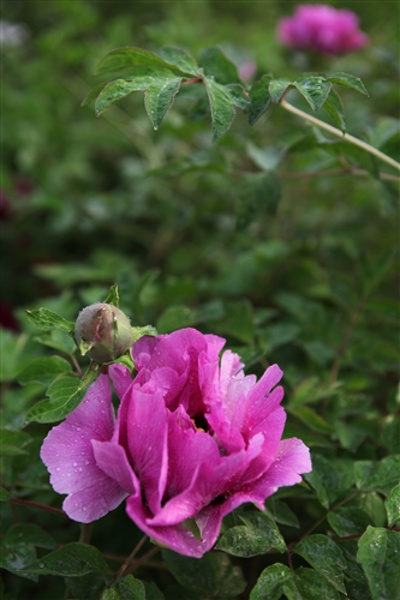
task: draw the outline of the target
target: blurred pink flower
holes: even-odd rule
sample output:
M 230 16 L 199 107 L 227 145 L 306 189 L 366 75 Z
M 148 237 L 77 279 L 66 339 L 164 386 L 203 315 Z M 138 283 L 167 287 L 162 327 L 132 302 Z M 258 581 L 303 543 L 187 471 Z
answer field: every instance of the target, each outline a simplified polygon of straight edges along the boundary
M 368 36 L 358 29 L 359 19 L 354 13 L 348 10 L 337 9 L 331 6 L 314 4 L 298 6 L 293 16 L 281 19 L 278 25 L 277 33 L 279 41 L 283 44 L 301 50 L 312 50 L 328 54 L 339 55 L 354 51 L 368 44 Z
M 282 486 L 288 486 L 301 482 L 301 474 L 312 470 L 308 448 L 297 438 L 281 440 L 287 414 L 280 405 L 284 389 L 277 385 L 283 373 L 277 365 L 270 366 L 258 382 L 253 375 L 245 376 L 239 356 L 228 350 L 219 356 L 225 341 L 217 336 L 205 335 L 193 329 L 182 329 L 168 335 L 142 338 L 133 345 L 133 354 L 138 374 L 132 382 L 128 369 L 114 364 L 91 385 L 82 404 L 61 423 L 50 431 L 42 446 L 41 457 L 49 470 L 53 487 L 57 492 L 69 494 L 62 507 L 72 519 L 86 523 L 100 518 L 126 498 L 126 512 L 139 528 L 155 540 L 181 554 L 199 558 L 213 546 L 219 534 L 222 518 L 242 503 L 251 502 L 263 509 L 265 499 Z M 116 422 L 113 416 L 110 379 L 121 401 Z M 187 525 L 191 521 L 199 531 L 199 537 Z

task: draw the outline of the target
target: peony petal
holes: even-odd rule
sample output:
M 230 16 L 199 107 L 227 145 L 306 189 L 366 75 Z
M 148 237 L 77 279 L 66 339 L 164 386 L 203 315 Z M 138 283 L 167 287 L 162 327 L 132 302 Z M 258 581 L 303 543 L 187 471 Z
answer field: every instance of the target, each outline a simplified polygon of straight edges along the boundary
M 96 481 L 91 485 L 87 485 L 85 488 L 71 494 L 64 500 L 63 509 L 71 519 L 83 523 L 89 523 L 99 519 L 115 508 L 127 497 L 127 493 L 113 480 L 99 470 Z
M 280 448 L 275 460 L 269 469 L 258 481 L 251 484 L 251 493 L 262 502 L 268 497 L 277 491 L 278 487 L 291 486 L 302 481 L 301 474 L 312 471 L 312 467 L 309 448 L 300 440 L 296 438 L 291 438 L 286 440 L 281 441 Z
M 96 381 L 90 386 L 82 403 L 59 425 L 52 428 L 43 443 L 40 454 L 42 460 L 50 472 L 50 481 L 55 490 L 60 493 L 71 493 L 82 489 L 93 484 L 98 475 L 98 469 L 95 462 L 91 445 L 91 439 L 106 440 L 111 438 L 113 431 L 114 421 L 109 380 L 106 375 L 100 375 Z
M 117 483 L 121 489 L 130 494 L 135 494 L 140 492 L 140 485 L 134 472 L 129 463 L 124 449 L 120 446 L 112 442 L 101 442 L 96 440 L 92 440 L 93 451 L 97 466 L 107 475 Z
M 216 509 L 213 513 L 211 509 L 203 518 L 199 515 L 200 524 L 204 532 L 204 540 L 199 540 L 187 529 L 183 525 L 179 525 L 162 527 L 153 526 L 139 497 L 128 497 L 126 505 L 127 514 L 141 530 L 154 540 L 180 554 L 197 558 L 201 558 L 212 546 L 216 540 L 220 529 L 221 519 Z
M 118 397 L 122 399 L 125 393 L 132 383 L 132 377 L 129 369 L 120 364 L 113 364 L 108 367 L 108 373 L 113 383 L 114 389 Z
M 167 411 L 162 396 L 156 389 L 152 391 L 148 386 L 145 392 L 132 386 L 131 390 L 125 397 L 129 396 L 130 402 L 128 410 L 126 423 L 128 448 L 134 469 L 143 487 L 150 510 L 155 514 L 160 508 L 166 484 L 168 461 Z

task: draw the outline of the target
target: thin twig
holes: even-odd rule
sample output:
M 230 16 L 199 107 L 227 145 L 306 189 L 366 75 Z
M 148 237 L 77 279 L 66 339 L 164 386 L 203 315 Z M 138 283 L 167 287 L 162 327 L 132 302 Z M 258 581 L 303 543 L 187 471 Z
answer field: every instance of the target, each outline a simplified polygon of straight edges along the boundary
M 61 515 L 65 517 L 67 516 L 65 512 L 61 509 L 38 503 L 18 498 L 10 498 L 9 501 L 14 504 L 18 504 L 33 508 L 35 508 L 48 511 L 48 512 L 52 512 L 56 514 Z
M 295 107 L 282 98 L 279 104 L 284 109 L 315 125 L 348 142 L 361 148 L 365 151 L 373 155 L 400 171 L 400 163 L 385 154 L 369 144 L 324 122 Z

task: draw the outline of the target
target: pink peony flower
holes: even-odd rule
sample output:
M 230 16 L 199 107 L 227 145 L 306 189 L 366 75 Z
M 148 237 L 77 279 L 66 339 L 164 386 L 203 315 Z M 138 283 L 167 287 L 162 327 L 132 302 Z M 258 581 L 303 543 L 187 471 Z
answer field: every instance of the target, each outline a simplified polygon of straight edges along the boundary
M 48 468 L 54 490 L 68 495 L 62 506 L 71 519 L 86 523 L 100 518 L 126 498 L 126 511 L 137 526 L 156 541 L 183 555 L 200 557 L 213 546 L 219 534 L 222 518 L 244 502 L 253 502 L 262 510 L 265 499 L 282 486 L 290 486 L 301 481 L 301 474 L 311 471 L 309 449 L 297 438 L 281 440 L 286 416 L 281 404 L 283 388 L 277 385 L 283 374 L 277 365 L 270 366 L 258 382 L 253 374 L 245 377 L 239 355 L 228 350 L 218 357 L 226 340 L 212 335 L 204 335 L 193 329 L 182 329 L 168 335 L 140 338 L 132 348 L 138 374 L 132 381 L 128 370 L 121 365 L 113 365 L 91 385 L 82 404 L 61 423 L 50 431 L 42 446 L 41 457 Z M 121 401 L 116 421 L 113 415 L 111 400 L 111 381 Z M 194 523 L 199 535 L 192 534 Z
M 369 37 L 358 29 L 359 18 L 351 11 L 338 9 L 325 5 L 312 4 L 298 6 L 293 16 L 284 18 L 279 22 L 277 32 L 279 41 L 285 45 L 302 50 L 312 50 L 328 54 L 340 55 L 356 50 L 366 45 Z

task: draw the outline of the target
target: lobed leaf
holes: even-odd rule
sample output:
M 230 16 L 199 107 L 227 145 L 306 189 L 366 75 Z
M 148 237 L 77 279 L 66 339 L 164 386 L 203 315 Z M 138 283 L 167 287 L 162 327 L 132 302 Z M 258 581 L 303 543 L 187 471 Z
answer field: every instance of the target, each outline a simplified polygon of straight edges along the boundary
M 72 376 L 68 376 L 58 379 L 51 383 L 46 393 L 49 398 L 38 402 L 29 410 L 25 418 L 25 424 L 35 421 L 41 423 L 49 423 L 62 420 L 80 404 L 86 393 L 88 387 L 94 380 L 97 374 L 93 371 L 90 371 L 87 376 L 81 379 Z
M 220 48 L 216 47 L 201 50 L 199 57 L 199 64 L 203 69 L 206 76 L 215 78 L 215 80 L 224 85 L 235 83 L 240 83 L 240 79 L 237 72 L 237 67 L 225 55 Z
M 42 306 L 41 308 L 32 310 L 27 310 L 26 314 L 30 322 L 40 329 L 46 331 L 57 329 L 69 334 L 73 332 L 75 326 L 73 322 L 67 320 L 53 311 Z
M 95 103 L 95 111 L 97 116 L 99 116 L 116 102 L 137 91 L 145 91 L 150 85 L 168 81 L 168 79 L 175 76 L 169 70 L 161 69 L 140 68 L 127 79 L 118 79 L 107 84 L 100 93 Z
M 361 79 L 356 76 L 343 72 L 337 72 L 325 78 L 326 80 L 330 82 L 347 88 L 352 89 L 366 96 L 369 96 L 368 92 L 363 83 Z
M 182 79 L 181 77 L 170 77 L 167 79 L 151 83 L 146 89 L 145 96 L 145 105 L 146 111 L 152 123 L 154 129 L 157 130 L 169 109 L 172 105 L 176 95 L 178 93 Z
M 249 124 L 252 125 L 266 112 L 269 107 L 271 102 L 270 87 L 272 80 L 272 76 L 266 73 L 260 80 L 255 82 L 252 87 L 249 94 L 250 96 L 250 107 Z
M 332 84 L 323 77 L 321 76 L 306 76 L 296 79 L 292 84 L 301 94 L 315 112 L 320 109 L 327 99 L 331 90 Z
M 192 72 L 184 71 L 175 64 L 169 62 L 158 55 L 144 49 L 133 47 L 124 47 L 115 49 L 109 53 L 101 60 L 96 69 L 96 75 L 104 77 L 117 76 L 136 69 L 144 67 L 155 69 L 167 69 L 179 75 L 187 75 L 191 76 Z M 176 54 L 172 61 L 176 62 Z
M 187 51 L 180 48 L 172 47 L 163 47 L 157 51 L 157 55 L 164 59 L 168 64 L 176 67 L 184 73 L 191 75 L 195 77 L 203 74 L 194 58 L 190 55 Z
M 205 77 L 204 80 L 209 102 L 214 135 L 213 136 L 213 141 L 217 141 L 230 127 L 236 113 L 229 90 L 224 86 L 216 82 L 213 78 Z

